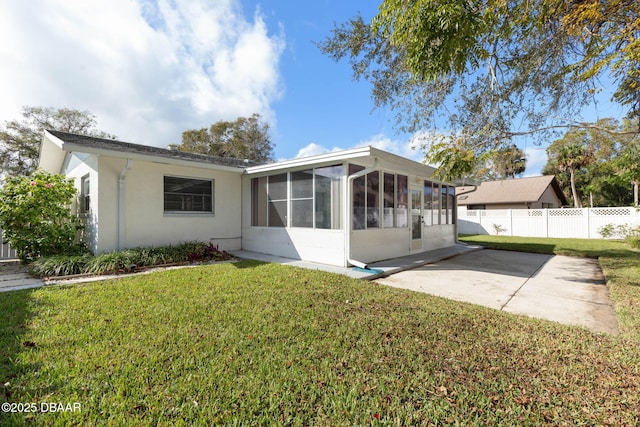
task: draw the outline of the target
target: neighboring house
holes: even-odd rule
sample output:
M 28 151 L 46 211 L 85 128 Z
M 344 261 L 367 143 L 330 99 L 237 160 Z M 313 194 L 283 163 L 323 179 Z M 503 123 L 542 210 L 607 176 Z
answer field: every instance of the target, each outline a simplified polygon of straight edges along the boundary
M 86 220 L 85 239 L 92 252 L 99 253 L 132 247 L 168 245 L 191 240 L 211 242 L 226 250 L 246 250 L 340 266 L 357 265 L 453 245 L 456 241 L 455 212 L 455 187 L 432 179 L 434 169 L 417 162 L 370 147 L 256 166 L 241 160 L 206 156 L 123 142 L 46 130 L 43 138 L 39 165 L 45 170 L 75 178 L 79 197 L 73 208 Z
M 469 210 L 478 209 L 525 209 L 558 208 L 568 205 L 568 201 L 554 176 L 540 176 L 515 179 L 482 182 L 475 190 L 458 196 L 457 201 L 458 206 L 464 207 Z M 462 193 L 473 190 L 473 186 L 456 187 L 456 193 Z

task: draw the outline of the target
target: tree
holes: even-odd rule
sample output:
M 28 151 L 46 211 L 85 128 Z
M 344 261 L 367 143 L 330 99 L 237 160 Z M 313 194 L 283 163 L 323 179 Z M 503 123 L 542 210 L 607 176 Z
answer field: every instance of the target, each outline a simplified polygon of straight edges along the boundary
M 22 120 L 5 121 L 5 126 L 0 127 L 0 166 L 2 175 L 28 175 L 36 168 L 42 136 L 44 130 L 53 130 L 99 137 L 115 139 L 116 137 L 96 129 L 96 117 L 88 111 L 82 111 L 65 108 L 54 109 L 53 107 L 34 107 L 26 106 L 22 108 Z
M 581 130 L 580 131 L 568 132 L 562 139 L 554 141 L 547 149 L 548 159 L 548 163 L 555 165 L 557 171 L 569 173 L 572 198 L 574 203 L 574 207 L 579 208 L 583 207 L 580 195 L 577 190 L 576 181 L 576 172 L 581 170 L 593 163 L 595 159 L 594 152 L 594 147 L 586 142 L 585 131 Z
M 638 138 L 628 134 L 627 130 L 636 128 L 638 123 L 634 120 L 626 120 L 622 123 L 612 118 L 600 119 L 596 124 L 600 128 L 607 128 L 612 132 L 601 132 L 594 129 L 570 130 L 561 140 L 553 143 L 549 150 L 558 151 L 558 145 L 575 143 L 588 149 L 592 156 L 592 161 L 587 165 L 573 171 L 573 181 L 578 195 L 582 195 L 584 200 L 588 194 L 591 206 L 626 206 L 633 202 L 631 187 L 636 188 L 635 181 L 640 181 L 640 153 L 637 147 Z M 543 170 L 544 174 L 554 174 L 565 191 L 567 197 L 573 198 L 571 187 L 571 178 L 569 170 L 558 167 L 557 156 L 550 157 Z
M 496 172 L 501 179 L 513 178 L 525 172 L 527 159 L 523 151 L 513 144 L 511 147 L 502 148 L 498 150 L 493 158 L 493 165 Z
M 640 114 L 640 43 L 637 37 L 640 30 L 640 3 L 634 0 L 586 0 L 571 2 L 560 0 L 485 0 L 477 2 L 454 0 L 439 2 L 428 0 L 383 0 L 378 15 L 368 24 L 360 15 L 335 28 L 332 36 L 319 44 L 320 49 L 335 60 L 349 59 L 356 79 L 366 79 L 373 84 L 372 95 L 375 107 L 389 106 L 396 111 L 396 121 L 401 131 L 414 132 L 437 127 L 437 120 L 444 115 L 448 138 L 426 146 L 429 161 L 440 162 L 439 175 L 444 178 L 463 176 L 484 153 L 511 146 L 513 137 L 533 132 L 547 132 L 547 138 L 557 128 L 596 127 L 579 121 L 576 115 L 602 87 L 598 77 L 605 75 L 612 79 L 617 88 L 615 99 L 628 108 L 630 117 Z
M 616 172 L 616 176 L 620 177 L 623 181 L 623 185 L 630 184 L 633 186 L 633 205 L 638 207 L 639 203 L 640 175 L 640 155 L 639 138 L 626 137 L 622 139 L 622 145 L 613 161 L 613 168 Z M 628 120 L 622 125 L 626 128 L 637 128 L 640 124 L 640 119 Z
M 41 256 L 67 254 L 76 254 L 84 251 L 84 246 L 75 242 L 78 230 L 82 228 L 79 219 L 71 213 L 69 207 L 76 193 L 73 179 L 67 179 L 61 175 L 50 174 L 42 170 L 36 170 L 30 177 L 20 176 L 9 176 L 5 185 L 0 192 L 0 225 L 3 231 L 3 237 L 16 249 L 18 257 L 25 262 L 35 260 Z
M 249 160 L 262 163 L 272 160 L 273 147 L 268 134 L 269 125 L 262 121 L 260 114 L 253 114 L 250 118 L 241 117 L 234 121 L 220 121 L 211 125 L 209 129 L 190 130 L 183 132 L 181 145 L 170 145 L 170 147 L 183 151 L 222 157 L 229 157 Z

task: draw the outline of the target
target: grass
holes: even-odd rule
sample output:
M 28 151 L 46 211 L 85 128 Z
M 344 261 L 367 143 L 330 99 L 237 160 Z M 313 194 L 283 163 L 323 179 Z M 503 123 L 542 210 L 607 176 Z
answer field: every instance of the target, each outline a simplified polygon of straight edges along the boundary
M 393 425 L 638 425 L 640 402 L 640 341 L 523 317 L 322 272 L 245 261 L 168 271 L 70 287 L 54 287 L 0 294 L 0 402 L 19 402 L 81 404 L 81 411 L 48 413 L 0 413 L 0 425 L 290 425 L 294 426 Z

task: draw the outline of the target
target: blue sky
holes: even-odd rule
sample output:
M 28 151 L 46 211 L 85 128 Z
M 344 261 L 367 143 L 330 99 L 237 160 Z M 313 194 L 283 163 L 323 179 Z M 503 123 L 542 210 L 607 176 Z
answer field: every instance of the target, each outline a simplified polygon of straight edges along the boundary
M 183 130 L 204 128 L 215 122 L 259 113 L 270 123 L 276 158 L 285 159 L 366 145 L 370 145 L 421 161 L 423 154 L 410 148 L 410 135 L 396 133 L 393 126 L 393 113 L 387 110 L 373 110 L 368 82 L 354 82 L 347 62 L 336 63 L 321 53 L 315 44 L 329 36 L 335 23 L 342 23 L 359 12 L 368 20 L 376 14 L 378 2 L 359 0 L 320 0 L 306 3 L 277 0 L 32 0 L 26 1 L 0 0 L 0 54 L 4 60 L 0 72 L 0 120 L 19 119 L 20 107 L 37 105 L 88 110 L 97 116 L 99 128 L 125 141 L 163 147 L 179 141 Z M 528 156 L 527 175 L 538 174 L 546 160 L 544 146 L 535 146 L 535 136 L 520 141 Z M 599 117 L 620 116 L 607 108 L 597 113 Z

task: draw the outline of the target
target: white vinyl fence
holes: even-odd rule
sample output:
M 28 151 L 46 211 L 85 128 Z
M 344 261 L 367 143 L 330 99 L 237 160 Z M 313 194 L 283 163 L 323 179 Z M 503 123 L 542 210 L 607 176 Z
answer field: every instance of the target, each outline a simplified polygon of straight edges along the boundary
M 9 244 L 7 243 L 3 243 L 3 240 L 2 229 L 0 229 L 0 260 L 16 259 L 17 258 L 15 249 L 11 248 Z
M 636 227 L 640 226 L 640 212 L 634 207 L 585 208 L 571 209 L 513 209 L 491 210 L 468 210 L 464 207 L 458 207 L 458 233 L 463 234 L 496 234 L 512 236 L 535 237 L 580 238 L 604 238 L 600 233 L 602 227 L 610 225 Z

